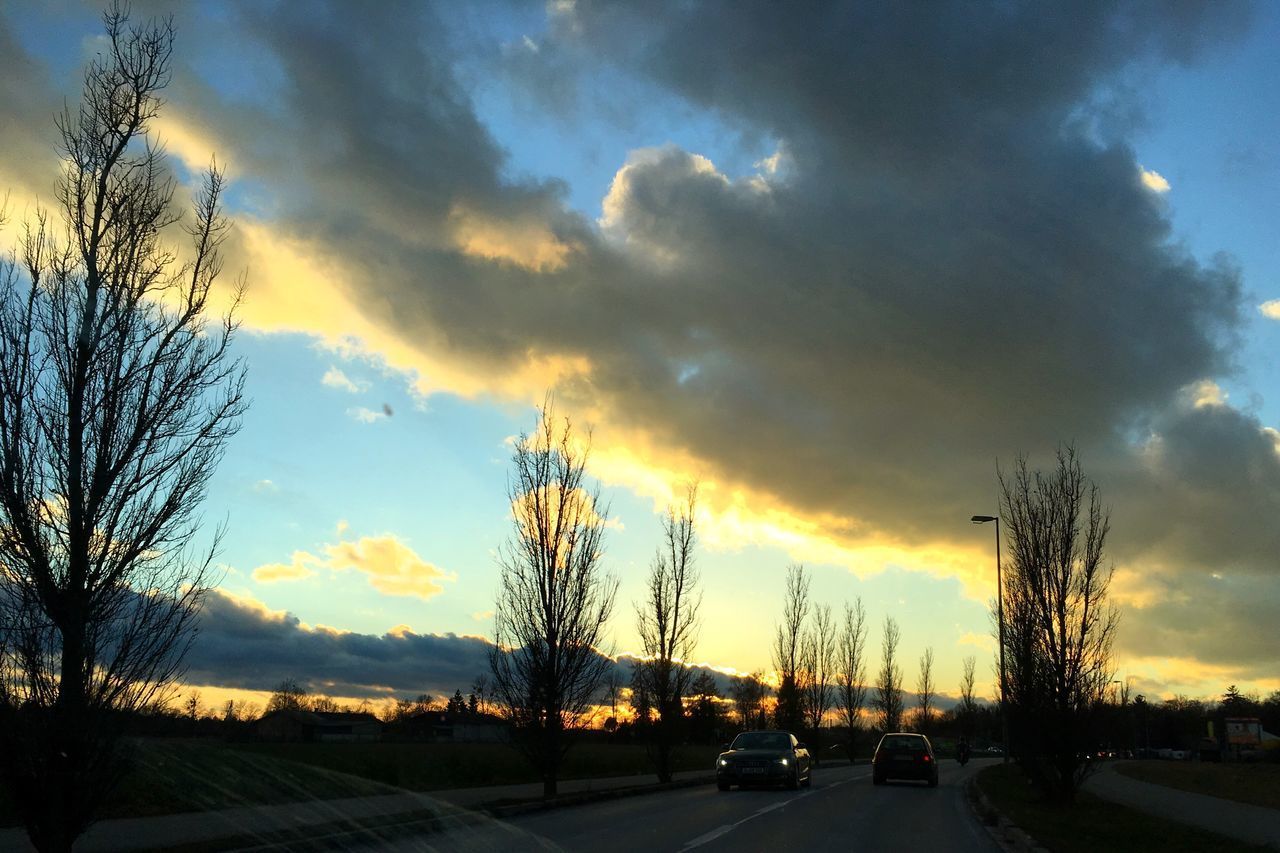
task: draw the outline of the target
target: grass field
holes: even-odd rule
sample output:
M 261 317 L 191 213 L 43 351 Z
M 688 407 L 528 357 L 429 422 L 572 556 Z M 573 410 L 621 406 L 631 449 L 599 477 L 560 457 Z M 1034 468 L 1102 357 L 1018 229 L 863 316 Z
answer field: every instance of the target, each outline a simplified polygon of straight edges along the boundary
M 128 750 L 133 767 L 106 803 L 101 818 L 136 817 L 298 801 L 363 796 L 395 792 L 391 787 L 365 779 L 336 773 L 325 768 L 229 749 L 222 742 L 146 739 L 130 740 Z M 11 826 L 20 822 L 11 803 L 0 792 L 0 825 Z
M 1280 809 L 1280 764 L 1179 762 L 1175 761 L 1124 762 L 1116 767 L 1117 771 L 1133 778 L 1182 790 L 1231 800 L 1242 803 Z
M 140 738 L 127 745 L 133 766 L 104 808 L 101 818 L 136 817 L 300 801 L 374 795 L 402 789 L 422 791 L 539 781 L 535 771 L 515 749 L 505 744 L 406 743 L 230 743 L 212 740 L 177 740 Z M 584 743 L 568 752 L 561 779 L 635 775 L 638 783 L 655 781 L 643 746 Z M 678 748 L 675 757 L 677 769 L 711 769 L 717 750 L 716 746 Z M 20 822 L 11 802 L 0 791 L 0 826 L 13 826 Z
M 1192 827 L 1167 821 L 1081 792 L 1075 805 L 1069 808 L 1044 802 L 1014 765 L 985 768 L 977 776 L 978 783 L 996 808 L 1029 834 L 1042 846 L 1055 853 L 1092 853 L 1099 850 L 1122 850 L 1128 853 L 1226 853 L 1230 851 L 1265 850 Z
M 507 744 L 400 743 L 236 743 L 228 747 L 247 754 L 287 760 L 352 775 L 409 790 L 424 791 L 540 781 L 538 775 L 520 753 Z M 566 756 L 560 779 L 634 775 L 656 781 L 643 746 L 594 743 L 577 744 Z M 719 749 L 714 746 L 678 747 L 675 756 L 676 770 L 704 769 L 710 772 Z

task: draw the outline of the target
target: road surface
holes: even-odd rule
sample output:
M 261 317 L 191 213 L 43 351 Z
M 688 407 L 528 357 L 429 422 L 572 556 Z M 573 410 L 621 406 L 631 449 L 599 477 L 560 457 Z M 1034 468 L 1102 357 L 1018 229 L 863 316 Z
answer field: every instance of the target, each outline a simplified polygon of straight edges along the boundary
M 701 853 L 754 850 L 846 851 L 851 850 L 928 850 L 944 853 L 995 853 L 999 850 L 973 816 L 964 798 L 963 780 L 994 759 L 982 759 L 961 768 L 953 761 L 942 761 L 939 788 L 908 782 L 872 786 L 868 764 L 815 770 L 812 788 L 797 790 L 736 790 L 723 793 L 708 785 L 541 812 L 501 821 L 494 820 L 415 837 L 388 838 L 352 849 L 414 851 L 511 851 L 530 850 L 603 851 L 614 853 L 697 850 Z

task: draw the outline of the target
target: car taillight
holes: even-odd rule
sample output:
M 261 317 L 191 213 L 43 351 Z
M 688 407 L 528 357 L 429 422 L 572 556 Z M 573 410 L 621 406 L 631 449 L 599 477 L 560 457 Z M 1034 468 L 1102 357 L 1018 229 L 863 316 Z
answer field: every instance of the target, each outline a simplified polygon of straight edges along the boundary
M 923 755 L 923 760 L 926 764 L 927 763 L 931 761 L 931 757 L 927 754 Z

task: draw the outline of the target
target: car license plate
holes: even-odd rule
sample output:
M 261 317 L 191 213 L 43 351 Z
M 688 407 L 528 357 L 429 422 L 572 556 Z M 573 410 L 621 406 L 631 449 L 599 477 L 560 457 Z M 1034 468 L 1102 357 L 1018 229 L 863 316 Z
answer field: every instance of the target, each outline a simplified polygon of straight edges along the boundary
M 903 755 L 895 756 L 895 761 L 902 762 L 913 762 L 913 756 Z
M 747 767 L 743 768 L 741 772 L 745 774 L 763 774 L 765 771 L 765 769 L 761 767 Z

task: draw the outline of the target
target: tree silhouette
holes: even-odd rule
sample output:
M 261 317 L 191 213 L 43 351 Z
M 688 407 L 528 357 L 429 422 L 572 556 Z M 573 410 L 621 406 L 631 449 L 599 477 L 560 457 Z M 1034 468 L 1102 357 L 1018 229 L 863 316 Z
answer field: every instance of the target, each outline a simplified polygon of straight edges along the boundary
M 180 677 L 204 592 L 214 583 L 210 569 L 221 531 L 205 549 L 194 548 L 206 486 L 245 409 L 243 366 L 228 354 L 236 323 L 229 315 L 213 325 L 205 318 L 211 289 L 222 270 L 218 251 L 228 226 L 219 212 L 223 178 L 215 166 L 205 173 L 186 232 L 193 241 L 183 264 L 161 238 L 180 218 L 158 144 L 147 133 L 170 75 L 173 32 L 170 21 L 132 27 L 118 4 L 104 15 L 107 39 L 86 72 L 80 108 L 66 108 L 57 121 L 64 169 L 56 190 L 60 228 L 40 209 L 22 237 L 20 254 L 0 263 L 0 765 L 33 843 L 39 850 L 67 850 L 88 825 L 123 770 L 117 743 L 120 712 L 144 708 Z
M 1056 467 L 1048 473 L 1029 471 L 1025 457 L 1020 457 L 1009 475 L 1000 474 L 1002 522 L 1012 552 L 1003 583 L 1008 691 L 1014 750 L 1035 781 L 1053 798 L 1070 803 L 1092 765 L 1088 756 L 1096 734 L 1097 715 L 1112 677 L 1111 652 L 1118 616 L 1106 599 L 1113 570 L 1103 562 L 1110 515 L 1102 506 L 1098 489 L 1084 474 L 1073 446 L 1058 449 Z
M 900 638 L 900 632 L 896 622 L 892 617 L 886 617 L 883 630 L 881 666 L 875 687 L 875 696 L 873 702 L 877 712 L 877 724 L 882 732 L 894 732 L 900 730 L 904 706 L 901 686 L 902 676 L 901 670 L 896 661 L 897 646 Z
M 801 731 L 804 723 L 799 680 L 800 676 L 803 633 L 809 610 L 809 579 L 802 564 L 795 564 L 788 568 L 782 623 L 776 627 L 773 651 L 773 663 L 779 677 L 775 710 L 775 722 L 779 728 L 795 732 Z
M 614 662 L 604 653 L 605 629 L 613 608 L 618 582 L 602 570 L 603 536 L 608 511 L 597 491 L 586 489 L 587 446 L 579 446 L 568 419 L 558 420 L 547 401 L 534 434 L 522 434 L 514 447 L 509 491 L 514 530 L 500 557 L 500 585 L 495 610 L 495 642 L 490 657 L 495 695 L 516 736 L 516 740 L 542 776 L 545 797 L 556 793 L 560 763 L 570 743 L 565 733 L 584 725 L 586 713 Z
M 860 715 L 866 699 L 866 641 L 867 631 L 865 611 L 860 596 L 852 606 L 845 604 L 843 622 L 838 638 L 835 698 L 841 717 L 848 730 L 848 752 L 850 760 L 854 760 L 858 733 L 861 727 Z
M 693 550 L 696 539 L 694 520 L 697 487 L 688 485 L 684 502 L 679 508 L 669 507 L 662 521 L 663 541 L 650 567 L 646 598 L 636 606 L 638 632 L 644 657 L 637 664 L 637 676 L 642 680 L 658 712 L 658 720 L 649 740 L 649 754 L 660 782 L 670 782 L 672 777 L 672 752 L 678 740 L 685 715 L 683 702 L 693 676 L 687 664 L 693 657 L 697 639 L 698 613 L 701 601 Z

